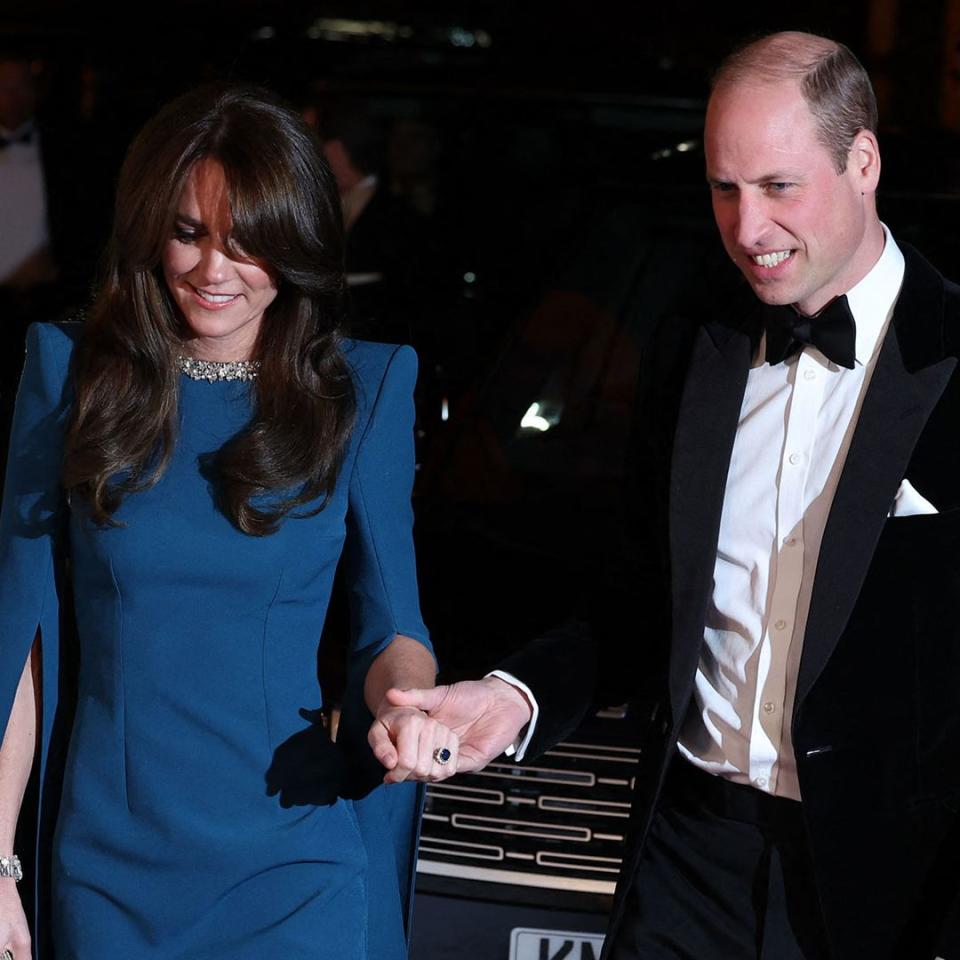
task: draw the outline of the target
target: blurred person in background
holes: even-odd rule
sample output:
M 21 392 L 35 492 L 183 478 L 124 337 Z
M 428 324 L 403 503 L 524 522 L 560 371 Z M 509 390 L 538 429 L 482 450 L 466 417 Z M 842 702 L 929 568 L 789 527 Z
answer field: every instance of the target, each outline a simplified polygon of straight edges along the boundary
M 30 63 L 25 60 L 0 58 L 0 223 L 0 285 L 18 290 L 53 281 L 57 276 L 50 243 L 46 176 L 40 131 L 35 117 L 36 95 L 35 83 Z
M 382 700 L 387 687 L 431 685 L 436 669 L 418 603 L 412 531 L 414 352 L 407 347 L 345 340 L 342 335 L 342 226 L 336 186 L 316 141 L 296 113 L 256 88 L 216 87 L 189 92 L 160 111 L 134 140 L 121 173 L 104 277 L 87 322 L 32 325 L 14 421 L 0 529 L 0 713 L 6 725 L 0 755 L 0 956 L 28 960 L 32 944 L 16 884 L 23 874 L 12 845 L 27 781 L 36 756 L 39 782 L 38 865 L 24 886 L 37 896 L 36 943 L 38 957 L 223 958 L 274 956 L 290 960 L 400 960 L 404 957 L 420 790 L 407 775 L 428 779 L 456 756 L 456 738 L 443 724 Z M 350 596 L 352 634 L 343 711 L 336 745 L 319 723 L 318 641 L 340 555 Z M 395 751 L 386 778 L 366 746 L 368 728 Z M 76 620 L 79 669 L 71 677 L 65 620 Z
M 48 215 L 47 178 L 43 161 L 50 151 L 41 151 L 41 137 L 35 116 L 36 90 L 31 63 L 24 59 L 0 56 L 0 337 L 3 341 L 0 354 L 0 478 L 3 474 L 14 395 L 22 364 L 24 335 L 35 291 L 54 282 L 57 272 L 51 249 Z
M 41 97 L 41 84 L 47 65 L 18 51 L 0 52 L 0 344 L 0 486 L 2 481 L 14 397 L 22 366 L 26 329 L 31 322 L 79 313 L 87 305 L 96 264 L 108 227 L 110 196 L 118 159 L 112 137 L 95 134 L 94 117 L 83 115 L 80 104 L 60 90 L 60 95 Z M 96 103 L 87 103 L 88 112 L 96 110 Z
M 350 321 L 355 332 L 389 342 L 410 342 L 421 352 L 429 335 L 436 289 L 433 278 L 437 259 L 426 223 L 406 201 L 392 193 L 388 165 L 391 130 L 388 122 L 374 114 L 369 105 L 358 101 L 332 99 L 317 108 L 318 126 L 325 155 L 336 180 L 342 203 L 346 235 L 345 256 Z

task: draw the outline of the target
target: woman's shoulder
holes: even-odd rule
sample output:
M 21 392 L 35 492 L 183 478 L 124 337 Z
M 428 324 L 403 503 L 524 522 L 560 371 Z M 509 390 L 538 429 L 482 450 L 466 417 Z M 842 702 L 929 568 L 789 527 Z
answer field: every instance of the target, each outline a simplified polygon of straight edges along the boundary
M 375 390 L 389 374 L 391 378 L 407 381 L 415 381 L 418 361 L 416 351 L 411 346 L 352 339 L 345 339 L 342 344 L 342 351 L 344 358 L 350 367 L 358 386 L 366 390 Z
M 344 340 L 343 355 L 352 372 L 357 403 L 357 427 L 360 436 L 365 434 L 369 424 L 384 421 L 384 417 L 396 416 L 412 406 L 417 374 L 417 354 L 410 346 L 355 340 Z
M 23 376 L 24 384 L 44 385 L 40 388 L 54 396 L 60 396 L 67 382 L 73 352 L 82 334 L 83 324 L 77 321 L 64 322 L 38 322 L 31 324 L 27 331 L 26 344 L 26 359 Z
M 36 322 L 30 325 L 27 332 L 27 343 L 28 353 L 32 348 L 42 354 L 67 361 L 71 356 L 76 345 L 79 341 L 83 331 L 83 323 L 79 321 L 67 321 L 65 322 Z
M 417 357 L 415 350 L 411 346 L 347 338 L 342 341 L 342 352 L 345 359 L 358 377 L 365 378 L 383 374 L 387 368 L 396 365 L 403 367 L 411 366 L 416 367 Z

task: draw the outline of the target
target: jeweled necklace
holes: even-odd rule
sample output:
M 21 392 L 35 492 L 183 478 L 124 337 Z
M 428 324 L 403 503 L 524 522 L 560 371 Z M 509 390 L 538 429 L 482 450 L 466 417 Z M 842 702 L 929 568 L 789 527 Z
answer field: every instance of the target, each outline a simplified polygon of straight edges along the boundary
M 213 361 L 178 355 L 177 364 L 179 371 L 194 380 L 204 380 L 209 382 L 226 381 L 253 381 L 258 375 L 261 361 L 255 360 L 227 361 Z

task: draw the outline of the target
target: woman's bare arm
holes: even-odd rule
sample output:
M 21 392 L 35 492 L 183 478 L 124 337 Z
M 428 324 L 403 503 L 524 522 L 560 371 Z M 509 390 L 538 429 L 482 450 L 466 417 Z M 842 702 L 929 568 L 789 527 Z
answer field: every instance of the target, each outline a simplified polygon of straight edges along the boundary
M 0 856 L 8 856 L 14 853 L 14 841 L 20 810 L 36 751 L 41 703 L 41 655 L 38 635 L 24 665 L 0 750 Z M 30 956 L 30 935 L 15 882 L 12 878 L 0 878 L 0 950 L 8 948 L 17 958 Z

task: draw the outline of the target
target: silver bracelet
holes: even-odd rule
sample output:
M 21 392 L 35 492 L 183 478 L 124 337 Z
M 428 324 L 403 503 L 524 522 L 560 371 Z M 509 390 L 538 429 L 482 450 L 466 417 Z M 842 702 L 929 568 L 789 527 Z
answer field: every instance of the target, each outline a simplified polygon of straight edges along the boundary
M 0 878 L 11 878 L 20 883 L 23 877 L 23 873 L 20 861 L 16 854 L 9 857 L 5 856 L 0 856 Z

